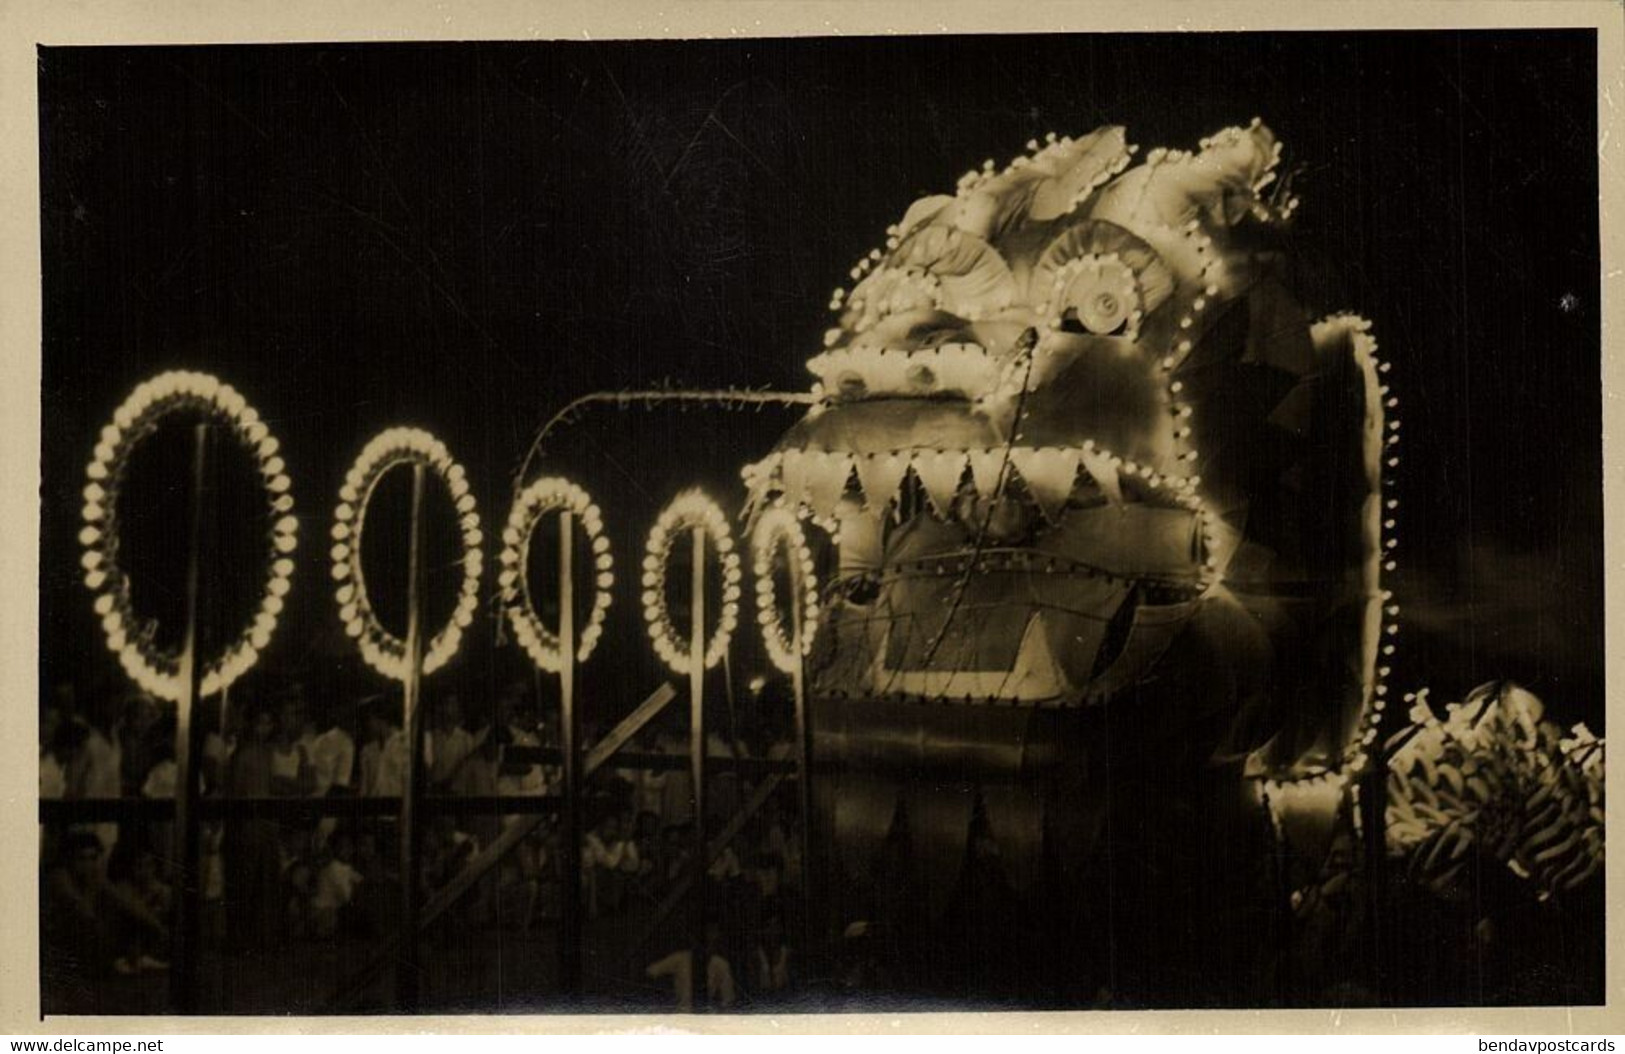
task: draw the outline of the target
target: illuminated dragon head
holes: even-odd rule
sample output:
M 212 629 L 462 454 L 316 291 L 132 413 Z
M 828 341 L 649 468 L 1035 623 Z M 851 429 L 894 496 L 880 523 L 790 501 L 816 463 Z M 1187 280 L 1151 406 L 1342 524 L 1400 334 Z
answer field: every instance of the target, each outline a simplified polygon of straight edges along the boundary
M 811 682 L 815 696 L 1069 708 L 1107 701 L 1183 669 L 1192 684 L 1221 674 L 1233 703 L 1231 737 L 1249 750 L 1267 744 L 1274 767 L 1335 767 L 1356 739 L 1380 684 L 1383 415 L 1373 344 L 1359 320 L 1341 316 L 1313 326 L 1277 279 L 1279 232 L 1297 204 L 1274 177 L 1282 148 L 1258 120 L 1204 139 L 1198 152 L 1152 149 L 1137 166 L 1123 128 L 1109 125 L 1079 139 L 1050 137 L 998 172 L 991 161 L 962 177 L 956 193 L 917 200 L 831 301 L 839 321 L 809 364 L 820 400 L 769 457 L 744 469 L 754 508 L 784 502 L 830 530 L 840 543 L 840 575 L 814 649 Z

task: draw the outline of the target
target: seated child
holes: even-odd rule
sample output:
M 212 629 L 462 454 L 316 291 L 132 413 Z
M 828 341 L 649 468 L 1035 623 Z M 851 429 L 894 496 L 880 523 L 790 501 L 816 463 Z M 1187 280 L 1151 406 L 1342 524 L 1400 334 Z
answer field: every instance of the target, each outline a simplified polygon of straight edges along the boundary
M 134 889 L 146 883 L 131 878 L 135 861 L 120 866 L 116 885 L 102 871 L 103 846 L 94 832 L 74 830 L 63 838 L 58 861 L 45 882 L 44 941 L 48 957 L 56 958 L 61 966 L 91 977 L 111 971 L 131 975 L 142 969 L 163 969 L 168 965 L 153 954 L 169 938 L 166 923 Z
M 619 815 L 612 813 L 603 818 L 595 829 L 587 835 L 582 856 L 582 874 L 589 916 L 596 917 L 604 910 L 615 908 L 622 903 L 627 882 L 639 874 L 642 867 L 636 844 L 625 835 Z
M 330 855 L 318 865 L 309 902 L 309 916 L 313 935 L 321 939 L 330 939 L 342 930 L 349 928 L 352 903 L 357 889 L 363 882 L 362 874 L 352 863 L 354 853 L 353 842 L 348 833 L 338 832 L 330 841 Z
M 789 988 L 789 951 L 785 938 L 782 918 L 770 914 L 756 936 L 753 949 L 753 988 L 758 995 L 783 994 Z

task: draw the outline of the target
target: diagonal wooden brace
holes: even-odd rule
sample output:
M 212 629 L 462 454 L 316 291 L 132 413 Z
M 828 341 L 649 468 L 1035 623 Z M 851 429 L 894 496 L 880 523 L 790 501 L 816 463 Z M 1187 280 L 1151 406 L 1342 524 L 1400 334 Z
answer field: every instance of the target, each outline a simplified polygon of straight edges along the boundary
M 425 930 L 497 866 L 547 819 L 547 814 L 533 814 L 520 817 L 479 853 L 470 860 L 453 880 L 437 892 L 419 911 L 417 929 Z M 585 778 L 589 778 L 666 706 L 677 694 L 671 684 L 663 683 L 585 755 L 583 767 Z M 388 938 L 378 953 L 341 986 L 331 1003 L 342 1005 L 395 956 L 404 935 L 396 934 Z
M 707 871 L 724 850 L 781 786 L 787 774 L 775 772 L 763 779 L 751 796 L 716 836 L 708 841 L 703 866 L 698 873 Z M 656 908 L 655 913 L 649 924 L 632 944 L 628 955 L 635 955 L 648 941 L 691 891 L 695 871 L 691 871 L 672 889 Z M 788 750 L 780 747 L 769 755 L 775 759 L 787 756 Z

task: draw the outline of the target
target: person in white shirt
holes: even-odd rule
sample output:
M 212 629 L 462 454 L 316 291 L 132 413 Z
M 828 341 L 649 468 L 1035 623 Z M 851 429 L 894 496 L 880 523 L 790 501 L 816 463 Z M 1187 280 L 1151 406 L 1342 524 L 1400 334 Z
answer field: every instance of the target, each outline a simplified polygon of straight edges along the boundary
M 753 958 L 755 971 L 754 986 L 757 993 L 764 995 L 782 993 L 788 989 L 790 983 L 789 950 L 784 938 L 784 929 L 782 921 L 778 916 L 770 916 L 765 922 L 754 948 Z
M 67 798 L 79 800 L 117 798 L 122 796 L 122 753 L 119 745 L 118 718 L 121 706 L 116 698 L 104 697 L 90 707 L 85 724 L 86 735 L 67 776 Z M 119 837 L 119 826 L 115 823 L 99 823 L 89 827 L 103 847 L 102 864 L 103 872 Z
M 206 794 L 219 795 L 224 787 L 243 718 L 243 707 L 221 699 L 218 709 L 207 711 L 199 726 L 200 731 L 203 736 L 201 773 Z
M 605 817 L 595 829 L 585 837 L 582 855 L 581 868 L 589 915 L 595 918 L 604 910 L 620 906 L 627 880 L 639 874 L 642 866 L 636 843 L 628 837 L 619 816 L 612 814 Z
M 305 721 L 303 703 L 294 697 L 282 702 L 271 741 L 271 760 L 272 794 L 279 797 L 295 797 L 308 795 L 314 782 L 311 760 L 300 739 Z
M 172 730 L 167 734 L 159 726 L 164 714 L 156 699 L 145 691 L 137 691 L 126 696 L 122 708 L 117 735 L 121 756 L 122 796 L 137 796 L 159 753 L 166 751 L 173 757 L 174 738 Z M 169 730 L 174 727 L 171 720 Z
M 39 800 L 61 799 L 67 796 L 69 763 L 79 749 L 84 735 L 83 730 L 68 719 L 67 712 L 53 701 L 40 710 L 39 743 Z M 39 834 L 39 853 L 42 864 L 47 859 L 49 846 L 54 844 L 55 835 L 41 823 Z
M 532 748 L 542 745 L 531 708 L 527 706 L 522 692 L 511 688 L 499 698 L 496 718 L 501 740 L 509 747 Z M 497 779 L 498 794 L 502 796 L 537 796 L 547 793 L 546 781 L 541 764 L 511 761 L 504 757 Z M 517 821 L 517 817 L 505 817 L 505 826 Z
M 360 779 L 359 792 L 362 797 L 377 798 L 402 798 L 405 791 L 408 757 L 405 733 L 399 726 L 400 702 L 377 695 L 363 704 L 368 739 L 359 756 Z M 397 819 L 393 816 L 377 818 L 373 829 L 381 852 L 385 859 L 394 859 L 397 846 Z
M 336 708 L 329 704 L 320 707 L 321 718 L 307 717 L 300 741 L 310 760 L 313 776 L 311 790 L 312 798 L 348 794 L 354 773 L 356 749 L 354 740 L 334 716 Z M 313 834 L 313 848 L 320 852 L 328 843 L 337 828 L 337 817 L 327 816 L 319 819 Z
M 714 921 L 706 925 L 706 948 L 707 958 L 706 979 L 708 1003 L 714 1009 L 727 1011 L 737 1003 L 737 988 L 732 966 L 724 953 L 720 928 Z
M 391 702 L 380 696 L 369 701 L 367 717 L 369 740 L 360 755 L 361 783 L 360 792 L 363 797 L 401 797 L 404 793 L 407 762 L 407 751 L 405 736 L 391 707 Z
M 692 822 L 694 818 L 694 800 L 693 785 L 689 769 L 686 767 L 668 770 L 660 784 L 662 799 L 658 811 L 663 825 L 668 827 L 681 826 Z M 675 755 L 688 755 L 688 740 L 678 731 L 668 729 L 662 731 L 659 736 L 660 752 Z
M 363 881 L 363 875 L 351 864 L 352 850 L 350 839 L 343 834 L 333 838 L 333 853 L 317 872 L 309 904 L 312 929 L 315 936 L 322 939 L 331 938 L 339 929 L 343 916 L 353 901 L 356 890 Z
M 436 709 L 433 729 L 427 736 L 427 752 L 430 759 L 428 768 L 429 782 L 436 792 L 446 794 L 453 793 L 460 773 L 478 746 L 477 738 L 463 726 L 463 714 L 461 702 L 456 694 L 448 694 Z
M 162 756 L 149 769 L 141 791 L 141 796 L 148 799 L 173 799 L 177 788 L 178 770 L 173 756 Z
M 508 685 L 497 698 L 492 729 L 489 733 L 498 748 L 496 790 L 501 797 L 532 797 L 547 794 L 548 786 L 542 765 L 512 758 L 507 753 L 514 748 L 535 748 L 543 745 L 533 704 L 528 701 L 525 683 L 516 681 Z M 537 914 L 546 856 L 543 829 L 539 830 L 515 848 L 513 857 L 519 871 L 519 880 L 527 890 L 522 929 L 528 932 Z M 520 822 L 518 813 L 501 817 L 504 831 Z
M 48 704 L 41 709 L 39 727 L 39 797 L 43 800 L 59 799 L 65 797 L 67 790 L 67 770 L 58 754 L 59 732 L 67 721 L 63 712 L 54 705 Z
M 320 720 L 314 715 L 306 719 L 300 742 L 306 749 L 313 768 L 314 782 L 311 791 L 311 797 L 324 797 L 336 791 L 342 793 L 350 789 L 354 772 L 356 749 L 354 739 L 333 715 L 333 708 L 324 706 Z

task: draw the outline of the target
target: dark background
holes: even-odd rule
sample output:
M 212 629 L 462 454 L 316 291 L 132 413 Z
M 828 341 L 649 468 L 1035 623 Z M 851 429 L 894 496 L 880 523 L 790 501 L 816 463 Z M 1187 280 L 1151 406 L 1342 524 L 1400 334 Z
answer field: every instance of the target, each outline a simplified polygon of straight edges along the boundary
M 1599 284 L 1594 35 L 1568 32 L 1101 35 L 677 42 L 49 49 L 40 50 L 44 307 L 42 616 L 44 683 L 114 679 L 78 573 L 79 490 L 96 433 L 131 386 L 163 368 L 209 369 L 244 390 L 283 440 L 305 528 L 289 615 L 266 661 L 244 685 L 337 667 L 364 681 L 337 627 L 326 564 L 332 505 L 345 467 L 378 428 L 408 422 L 435 430 L 467 466 L 486 519 L 490 568 L 512 473 L 535 427 L 572 396 L 656 382 L 806 388 L 805 359 L 819 348 L 830 292 L 916 196 L 943 191 L 988 156 L 1003 164 L 1031 138 L 1123 122 L 1138 145 L 1194 148 L 1199 137 L 1261 115 L 1283 141 L 1298 193 L 1298 291 L 1314 316 L 1348 308 L 1371 318 L 1403 407 L 1399 685 L 1452 698 L 1489 677 L 1516 677 L 1545 697 L 1555 717 L 1603 724 Z M 567 434 L 552 465 L 590 483 L 615 528 L 620 581 L 608 639 L 586 682 L 621 711 L 654 682 L 636 597 L 641 538 L 656 508 L 679 486 L 700 481 L 738 501 L 737 466 L 761 455 L 790 414 L 596 412 Z M 131 492 L 138 605 L 161 615 L 175 609 L 182 502 L 174 444 L 156 444 Z M 242 606 L 255 555 L 238 515 L 215 529 L 231 575 L 217 574 L 219 611 Z M 480 621 L 454 675 L 472 687 L 523 668 Z

